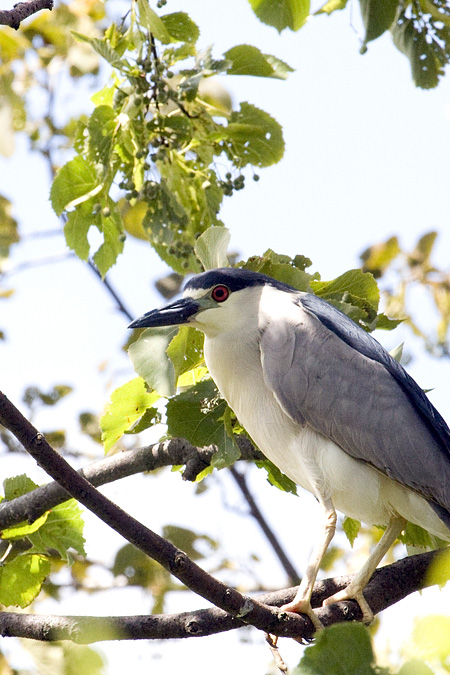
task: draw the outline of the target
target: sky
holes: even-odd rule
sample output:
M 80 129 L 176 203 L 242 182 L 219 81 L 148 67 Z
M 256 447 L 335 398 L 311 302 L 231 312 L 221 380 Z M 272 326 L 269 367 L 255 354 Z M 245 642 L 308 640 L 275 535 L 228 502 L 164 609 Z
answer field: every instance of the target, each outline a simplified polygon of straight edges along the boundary
M 359 265 L 359 254 L 369 245 L 397 234 L 403 246 L 410 249 L 421 235 L 434 228 L 440 231 L 435 262 L 449 268 L 448 161 L 450 154 L 450 85 L 445 78 L 436 90 L 422 91 L 413 87 L 408 60 L 394 48 L 389 34 L 370 44 L 367 54 L 360 56 L 358 8 L 311 20 L 300 32 L 279 34 L 272 28 L 262 25 L 253 15 L 246 0 L 189 0 L 169 0 L 166 11 L 186 10 L 201 28 L 200 45 L 212 45 L 217 56 L 236 44 L 251 44 L 286 61 L 295 71 L 286 82 L 242 77 L 227 78 L 234 103 L 248 101 L 272 114 L 283 126 L 286 148 L 284 159 L 276 166 L 261 170 L 258 184 L 248 179 L 246 188 L 225 202 L 221 215 L 231 233 L 231 247 L 244 258 L 272 248 L 279 253 L 307 255 L 325 280 Z M 19 137 L 15 156 L 0 160 L 0 190 L 13 201 L 25 243 L 13 250 L 8 285 L 16 289 L 13 299 L 2 302 L 0 324 L 8 339 L 0 345 L 1 388 L 20 407 L 24 387 L 32 382 L 44 390 L 58 383 L 72 384 L 76 390 L 54 410 L 41 411 L 33 420 L 43 430 L 68 425 L 73 448 L 82 443 L 94 459 L 98 450 L 79 437 L 75 418 L 78 410 L 102 410 L 114 388 L 134 376 L 126 355 L 116 356 L 127 336 L 126 322 L 86 265 L 76 260 L 28 267 L 30 263 L 67 252 L 61 237 L 34 238 L 33 233 L 59 227 L 48 202 L 49 184 L 46 166 L 28 153 L 25 142 Z M 205 497 L 194 498 L 194 486 L 182 484 L 172 474 L 154 479 L 133 478 L 105 489 L 105 493 L 156 530 L 166 522 L 184 525 L 223 540 L 227 554 L 245 567 L 249 550 L 261 556 L 257 571 L 265 585 L 283 584 L 283 574 L 253 523 L 242 515 L 239 499 L 229 478 L 220 474 Z M 122 672 L 124 661 L 137 672 L 171 672 L 181 661 L 197 675 L 209 674 L 216 649 L 227 656 L 213 663 L 216 675 L 235 671 L 264 673 L 270 669 L 270 656 L 255 630 L 244 635 L 251 644 L 241 644 L 234 635 L 164 645 L 143 643 L 102 646 L 109 659 L 108 675 Z M 253 490 L 298 567 L 304 569 L 319 521 L 313 498 L 303 493 L 298 500 L 268 488 L 259 471 L 250 475 Z M 129 240 L 125 253 L 109 276 L 135 317 L 162 303 L 152 283 L 168 270 L 147 245 Z M 406 338 L 406 347 L 416 355 L 409 370 L 422 386 L 434 389 L 430 396 L 445 418 L 450 421 L 448 387 L 450 368 L 448 361 L 435 361 L 419 353 L 418 345 L 407 331 L 397 331 L 379 338 L 390 349 Z M 414 616 L 423 612 L 448 612 L 445 594 L 434 588 L 432 592 L 410 598 L 384 614 L 378 645 L 384 650 L 392 633 L 407 641 Z M 106 613 L 143 613 L 148 611 L 148 599 L 139 592 L 105 594 L 101 608 Z M 121 546 L 120 538 L 88 518 L 89 556 L 101 560 L 105 549 Z M 43 475 L 26 457 L 2 460 L 4 475 L 26 472 L 43 483 Z M 67 598 L 64 612 L 86 613 L 86 598 Z M 291 666 L 299 660 L 301 648 L 286 641 L 282 651 Z M 185 598 L 175 597 L 168 611 L 184 610 Z M 49 604 L 38 609 L 60 613 L 61 607 Z M 81 105 L 68 95 L 64 106 Z M 355 566 L 361 560 L 355 551 Z

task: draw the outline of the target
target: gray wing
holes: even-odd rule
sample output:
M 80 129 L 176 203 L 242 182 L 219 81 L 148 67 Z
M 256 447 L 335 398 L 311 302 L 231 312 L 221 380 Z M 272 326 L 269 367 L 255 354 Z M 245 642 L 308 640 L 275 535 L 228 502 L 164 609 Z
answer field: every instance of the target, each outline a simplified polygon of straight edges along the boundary
M 307 424 L 333 441 L 354 458 L 364 460 L 400 483 L 416 490 L 431 502 L 440 517 L 450 525 L 450 431 L 442 418 L 416 383 L 379 343 L 338 310 L 312 294 L 298 294 L 295 298 L 297 316 L 271 322 L 261 333 L 261 356 L 266 383 L 289 416 L 300 424 Z

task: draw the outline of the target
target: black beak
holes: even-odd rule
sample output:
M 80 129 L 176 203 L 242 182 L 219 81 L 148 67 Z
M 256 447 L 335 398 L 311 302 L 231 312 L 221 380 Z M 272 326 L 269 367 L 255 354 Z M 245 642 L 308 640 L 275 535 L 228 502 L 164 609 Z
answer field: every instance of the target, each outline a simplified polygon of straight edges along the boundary
M 160 309 L 153 310 L 143 315 L 132 322 L 128 327 L 129 329 L 149 327 L 156 327 L 178 325 L 188 323 L 190 317 L 198 313 L 202 308 L 199 302 L 190 298 L 186 298 L 176 301 Z

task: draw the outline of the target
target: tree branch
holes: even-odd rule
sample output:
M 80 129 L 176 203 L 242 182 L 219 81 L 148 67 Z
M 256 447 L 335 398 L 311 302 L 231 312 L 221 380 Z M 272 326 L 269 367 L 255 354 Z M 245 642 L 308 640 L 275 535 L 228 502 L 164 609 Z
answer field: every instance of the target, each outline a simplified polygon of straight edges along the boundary
M 172 439 L 134 450 L 126 451 L 99 461 L 82 469 L 77 472 L 96 487 L 142 472 L 151 471 L 162 467 L 176 465 L 185 465 L 183 480 L 194 481 L 197 475 L 209 465 L 212 457 L 217 450 L 215 446 L 200 448 L 193 446 L 184 439 Z M 3 501 L 0 505 L 0 531 L 24 521 L 33 522 L 47 511 L 70 498 L 70 494 L 56 481 L 42 486 L 22 496 L 10 501 Z M 242 460 L 262 459 L 261 454 L 246 437 L 235 437 L 240 448 Z
M 14 5 L 12 10 L 0 10 L 0 24 L 9 26 L 16 30 L 18 29 L 22 21 L 33 14 L 34 14 L 43 9 L 47 9 L 51 11 L 53 8 L 53 0 L 27 0 L 24 2 L 20 2 Z
M 7 398 L 4 394 L 0 392 L 0 423 L 10 430 L 39 465 L 75 498 L 128 541 L 155 560 L 189 588 L 202 597 L 228 613 L 239 618 L 249 624 L 275 635 L 297 636 L 301 634 L 302 629 L 309 620 L 292 614 L 282 613 L 245 596 L 212 577 L 187 557 L 185 553 L 137 521 L 96 490 L 87 480 L 70 466 L 59 454 L 54 451 L 44 438 Z
M 52 641 L 66 639 L 82 644 L 114 639 L 175 639 L 207 636 L 236 629 L 246 624 L 242 621 L 217 608 L 211 608 L 170 615 L 121 616 L 117 617 L 45 616 L 4 612 L 0 614 L 0 635 L 21 637 L 43 641 Z M 428 570 L 440 551 L 434 551 L 403 559 L 393 564 L 376 570 L 364 593 L 375 615 L 411 593 L 431 585 Z M 329 606 L 321 607 L 323 600 L 347 586 L 352 578 L 348 576 L 316 582 L 311 602 L 318 617 L 325 625 L 352 620 L 361 620 L 362 616 L 358 604 L 354 601 L 339 602 Z M 266 605 L 280 606 L 292 600 L 297 589 L 292 588 L 281 591 L 257 595 L 255 600 Z M 310 639 L 313 634 L 312 626 L 305 617 L 299 616 L 305 627 L 301 634 L 304 639 Z
M 188 558 L 186 554 L 134 519 L 100 493 L 49 446 L 44 437 L 28 422 L 8 399 L 0 391 L 0 423 L 10 430 L 44 470 L 59 482 L 64 489 L 135 546 L 158 562 L 195 593 L 206 599 L 224 611 L 208 610 L 168 617 L 81 617 L 48 617 L 40 618 L 6 613 L 0 616 L 0 635 L 21 635 L 41 640 L 58 639 L 63 635 L 70 639 L 84 642 L 96 640 L 183 637 L 206 635 L 247 624 L 275 635 L 307 640 L 312 638 L 315 629 L 307 616 L 281 612 L 264 604 L 260 600 L 278 605 L 284 604 L 294 597 L 295 588 L 269 596 L 247 597 L 213 578 Z M 426 572 L 439 551 L 408 558 L 376 571 L 365 591 L 365 596 L 375 614 L 415 591 L 432 584 Z M 317 582 L 312 603 L 317 608 L 317 615 L 324 625 L 345 621 L 362 619 L 360 607 L 355 601 L 340 602 L 322 608 L 323 600 L 348 585 L 350 577 Z

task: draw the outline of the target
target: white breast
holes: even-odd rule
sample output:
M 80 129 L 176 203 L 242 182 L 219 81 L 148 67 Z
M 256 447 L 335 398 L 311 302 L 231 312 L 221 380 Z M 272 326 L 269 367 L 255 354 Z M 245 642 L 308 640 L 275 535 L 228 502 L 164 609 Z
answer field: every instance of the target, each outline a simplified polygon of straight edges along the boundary
M 205 359 L 211 374 L 222 394 L 258 447 L 274 464 L 297 484 L 310 491 L 318 498 L 331 497 L 336 509 L 351 517 L 370 524 L 386 525 L 393 513 L 397 513 L 446 540 L 449 536 L 448 530 L 421 496 L 411 490 L 400 485 L 367 464 L 351 457 L 332 441 L 322 436 L 306 425 L 303 429 L 287 415 L 264 382 L 257 334 L 243 344 L 239 337 L 228 332 L 205 338 Z

